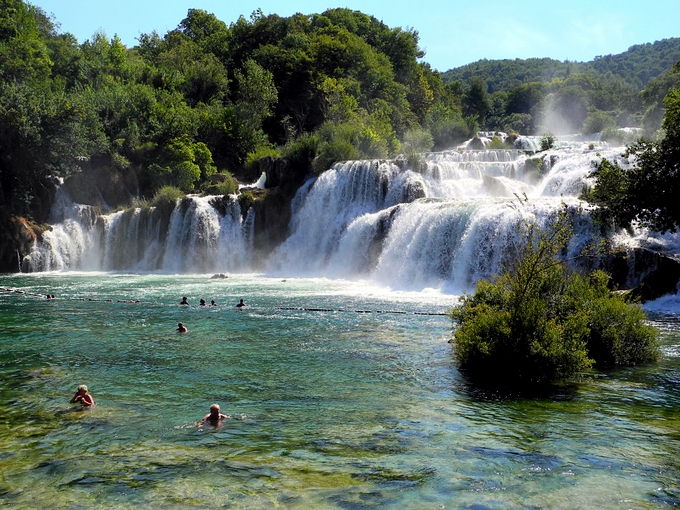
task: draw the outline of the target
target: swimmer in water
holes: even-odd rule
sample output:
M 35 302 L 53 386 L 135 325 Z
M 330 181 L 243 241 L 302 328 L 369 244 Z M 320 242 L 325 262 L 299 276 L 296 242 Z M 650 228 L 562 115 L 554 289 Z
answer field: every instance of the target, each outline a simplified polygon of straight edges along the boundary
M 220 413 L 220 405 L 215 403 L 210 406 L 210 413 L 205 416 L 198 424 L 198 427 L 207 422 L 213 425 L 217 425 L 221 420 L 232 418 L 230 415 L 225 415 Z
M 211 300 L 211 302 L 210 306 L 217 306 L 217 302 L 216 304 L 215 300 Z
M 184 333 L 188 332 L 188 331 L 187 327 L 180 322 L 179 324 L 178 322 L 178 327 L 176 331 L 180 333 Z
M 236 306 L 236 307 L 240 308 L 248 306 L 245 303 L 243 298 L 241 298 L 239 302 Z
M 181 301 L 180 304 L 180 305 L 184 305 L 189 306 L 189 303 L 186 296 L 184 296 Z
M 85 407 L 94 407 L 95 404 L 92 396 L 88 393 L 88 389 L 86 385 L 79 385 L 77 390 L 70 402 L 75 403 L 79 402 Z

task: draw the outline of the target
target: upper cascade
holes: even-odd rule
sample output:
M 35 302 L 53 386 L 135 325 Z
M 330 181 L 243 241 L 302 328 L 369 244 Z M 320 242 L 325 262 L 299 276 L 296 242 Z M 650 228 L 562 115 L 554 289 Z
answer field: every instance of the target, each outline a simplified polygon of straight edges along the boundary
M 587 209 L 577 199 L 595 163 L 603 157 L 620 161 L 620 149 L 608 149 L 598 152 L 568 148 L 543 152 L 540 157 L 517 150 L 453 150 L 425 154 L 421 161 L 408 167 L 405 161 L 353 161 L 337 164 L 299 190 L 295 200 L 290 235 L 271 258 L 269 270 L 276 273 L 312 276 L 372 278 L 388 286 L 411 289 L 438 287 L 468 288 L 477 280 L 498 272 L 513 253 L 518 242 L 518 223 L 533 218 L 544 224 L 564 205 L 571 207 L 578 230 L 571 247 L 575 253 L 589 242 L 594 233 Z M 521 207 L 518 197 L 527 197 L 529 203 Z

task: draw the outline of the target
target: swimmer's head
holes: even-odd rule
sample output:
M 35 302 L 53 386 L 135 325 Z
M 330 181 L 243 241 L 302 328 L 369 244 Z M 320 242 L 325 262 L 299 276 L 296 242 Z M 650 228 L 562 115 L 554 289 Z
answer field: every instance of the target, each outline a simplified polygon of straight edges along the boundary
M 80 392 L 87 393 L 88 391 L 88 389 L 86 385 L 79 385 L 77 389 L 79 393 Z
M 210 406 L 210 412 L 213 413 L 219 413 L 220 411 L 220 405 L 215 403 Z

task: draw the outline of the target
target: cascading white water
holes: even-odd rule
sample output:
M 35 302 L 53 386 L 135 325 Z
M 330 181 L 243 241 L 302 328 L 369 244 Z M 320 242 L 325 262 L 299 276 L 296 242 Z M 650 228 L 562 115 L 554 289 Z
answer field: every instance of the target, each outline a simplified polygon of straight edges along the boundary
M 240 204 L 235 196 L 224 200 L 220 197 L 191 197 L 178 201 L 169 218 L 156 208 L 127 210 L 97 217 L 92 207 L 72 203 L 63 194 L 56 203 L 54 216 L 57 220 L 24 260 L 22 266 L 25 271 L 79 270 L 134 271 L 159 271 L 175 273 L 200 273 L 250 270 L 249 262 L 252 258 L 254 218 L 252 210 L 242 220 Z M 217 208 L 212 205 L 216 200 L 220 203 Z
M 409 172 L 404 172 L 393 162 L 374 161 L 354 161 L 340 164 L 321 174 L 304 200 L 296 200 L 293 205 L 294 213 L 292 224 L 293 234 L 287 239 L 281 258 L 277 255 L 273 256 L 283 271 L 304 272 L 312 275 L 326 267 L 328 258 L 336 250 L 338 239 L 345 231 L 348 225 L 357 218 L 366 214 L 373 213 L 407 200 L 410 194 L 416 193 L 423 178 Z M 310 187 L 305 185 L 300 191 L 303 195 Z M 310 250 L 314 251 L 314 255 L 309 254 Z
M 269 257 L 268 272 L 276 275 L 371 279 L 394 288 L 416 290 L 431 287 L 452 291 L 470 290 L 477 280 L 498 272 L 515 252 L 520 239 L 518 226 L 522 218 L 546 223 L 563 204 L 570 207 L 576 235 L 569 248 L 573 257 L 592 239 L 593 227 L 586 206 L 577 199 L 595 163 L 605 157 L 625 166 L 620 149 L 591 150 L 576 144 L 530 156 L 519 150 L 455 150 L 426 154 L 410 169 L 406 161 L 352 161 L 339 164 L 304 184 L 293 199 L 289 238 Z M 23 271 L 82 270 L 189 273 L 252 271 L 254 224 L 254 213 L 251 209 L 244 221 L 237 197 L 189 197 L 178 202 L 172 212 L 151 208 L 130 210 L 99 216 L 90 207 L 74 204 L 61 193 L 54 210 L 53 226 L 23 261 Z M 643 233 L 634 238 L 614 240 L 620 243 L 642 243 Z
M 272 259 L 271 270 L 276 273 L 351 278 L 355 277 L 370 278 L 394 288 L 419 290 L 428 287 L 470 290 L 475 281 L 498 272 L 515 252 L 520 238 L 518 227 L 521 219 L 536 219 L 545 225 L 564 204 L 571 209 L 576 235 L 569 248 L 571 257 L 580 252 L 593 236 L 592 223 L 584 205 L 576 199 L 593 168 L 593 162 L 605 157 L 618 161 L 621 149 L 608 149 L 598 153 L 572 149 L 551 151 L 542 157 L 539 170 L 534 160 L 530 169 L 526 163 L 529 157 L 516 150 L 452 151 L 427 154 L 417 171 L 401 168 L 393 162 L 362 161 L 339 164 L 302 188 L 296 198 L 290 237 L 277 251 Z M 521 196 L 527 196 L 528 202 L 520 203 Z
M 64 190 L 60 188 L 57 193 L 50 220 L 51 229 L 43 233 L 42 238 L 35 243 L 30 254 L 24 258 L 21 264 L 22 271 L 26 272 L 81 269 L 86 270 L 97 270 L 100 257 L 96 225 L 97 221 L 97 213 L 92 207 L 73 203 Z
M 104 248 L 101 268 L 107 270 L 134 270 L 140 268 L 148 268 L 152 269 L 160 268 L 165 244 L 165 240 L 162 234 L 162 216 L 151 210 L 147 211 L 137 208 L 103 216 L 103 231 L 101 236 Z
M 249 269 L 248 263 L 252 256 L 252 216 L 242 223 L 240 205 L 236 199 L 230 201 L 225 215 L 221 215 L 210 203 L 217 197 L 201 197 L 192 199 L 185 208 L 181 205 L 175 208 L 171 216 L 163 258 L 160 267 L 163 271 L 175 273 L 195 272 L 202 273 L 218 271 L 241 271 Z

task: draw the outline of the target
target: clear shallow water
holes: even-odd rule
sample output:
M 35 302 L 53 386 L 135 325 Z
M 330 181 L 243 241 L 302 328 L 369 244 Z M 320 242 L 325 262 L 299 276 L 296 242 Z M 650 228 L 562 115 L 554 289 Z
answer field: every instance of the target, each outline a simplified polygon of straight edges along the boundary
M 415 313 L 444 313 L 456 298 L 436 292 L 394 293 L 352 282 L 300 279 L 286 281 L 243 275 L 213 281 L 207 276 L 124 275 L 67 273 L 0 276 L 0 286 L 58 296 L 54 301 L 13 292 L 0 294 L 0 501 L 14 507 L 128 507 L 329 508 L 651 508 L 680 505 L 680 319 L 668 314 L 652 317 L 663 332 L 664 358 L 658 365 L 583 375 L 583 381 L 539 398 L 500 398 L 470 389 L 453 364 L 449 318 Z M 223 412 L 245 419 L 227 421 L 222 427 L 195 427 L 212 402 L 220 402 Z M 78 384 L 87 384 L 98 405 L 94 410 L 73 412 L 69 400 Z M 200 298 L 219 302 L 217 309 L 196 307 Z M 330 312 L 279 309 L 284 307 L 350 310 Z M 180 320 L 190 327 L 184 336 L 173 332 Z M 242 296 L 250 306 L 242 311 L 233 307 Z M 183 294 L 194 306 L 177 306 Z M 404 314 L 380 313 L 376 310 L 408 312 Z

